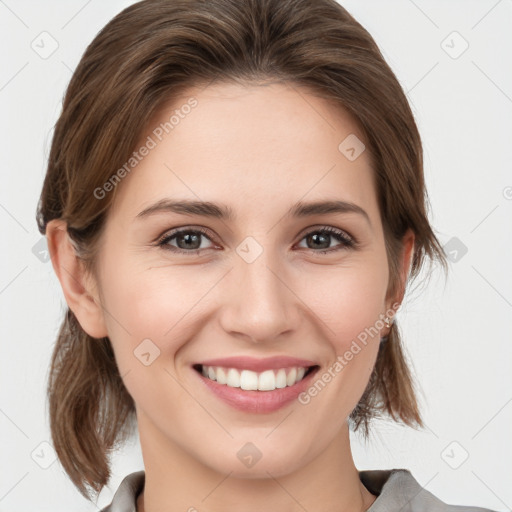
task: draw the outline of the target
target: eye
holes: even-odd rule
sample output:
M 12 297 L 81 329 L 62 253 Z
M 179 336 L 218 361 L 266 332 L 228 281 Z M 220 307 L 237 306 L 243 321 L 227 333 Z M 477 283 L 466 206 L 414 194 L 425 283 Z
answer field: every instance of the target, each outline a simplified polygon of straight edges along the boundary
M 213 248 L 215 246 L 206 247 L 202 247 L 201 238 L 206 238 L 211 242 L 209 231 L 203 228 L 192 229 L 188 228 L 186 229 L 178 229 L 168 232 L 159 239 L 156 244 L 157 246 L 175 253 L 187 254 L 196 254 L 205 249 Z M 354 248 L 358 245 L 356 240 L 343 231 L 332 227 L 326 226 L 318 229 L 310 231 L 301 239 L 313 245 L 312 249 L 317 253 L 322 254 L 333 252 L 344 249 Z M 341 243 L 336 247 L 330 249 L 330 244 L 332 237 Z M 172 241 L 176 241 L 176 245 L 173 244 Z
M 208 235 L 208 231 L 202 228 L 192 229 L 188 229 L 175 230 L 169 233 L 166 233 L 156 244 L 164 249 L 179 253 L 190 253 L 195 254 L 206 248 L 201 246 L 201 238 L 204 237 L 211 241 L 210 237 Z M 174 239 L 176 239 L 177 247 L 169 243 Z M 212 247 L 206 247 L 207 249 Z
M 356 247 L 357 244 L 354 238 L 350 236 L 343 231 L 332 227 L 327 226 L 309 232 L 301 239 L 306 241 L 306 243 L 310 243 L 322 250 L 313 251 L 322 254 L 333 252 L 344 249 L 352 248 Z M 340 242 L 339 247 L 330 248 L 330 239 L 334 238 Z

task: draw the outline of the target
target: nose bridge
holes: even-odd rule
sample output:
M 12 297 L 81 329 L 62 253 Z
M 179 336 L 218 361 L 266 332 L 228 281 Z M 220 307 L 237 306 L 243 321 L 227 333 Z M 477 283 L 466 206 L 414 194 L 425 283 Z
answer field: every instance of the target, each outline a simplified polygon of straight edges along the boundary
M 295 327 L 296 317 L 293 312 L 294 304 L 293 295 L 287 286 L 282 264 L 276 252 L 251 237 L 247 237 L 237 248 L 237 253 L 231 278 L 232 292 L 224 327 L 228 331 L 244 334 L 254 341 L 261 341 L 274 339 L 284 332 Z

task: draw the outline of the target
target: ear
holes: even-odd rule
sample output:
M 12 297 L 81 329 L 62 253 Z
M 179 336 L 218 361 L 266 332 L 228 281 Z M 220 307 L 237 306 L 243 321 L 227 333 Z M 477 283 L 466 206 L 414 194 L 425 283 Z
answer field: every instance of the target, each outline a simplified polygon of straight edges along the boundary
M 392 302 L 388 305 L 388 309 L 394 309 L 393 305 L 402 303 L 405 293 L 407 282 L 412 264 L 413 260 L 415 240 L 414 232 L 409 227 L 402 239 L 402 248 L 399 260 L 399 279 L 398 288 Z
M 50 221 L 47 225 L 46 234 L 49 252 L 54 270 L 59 280 L 68 306 L 73 312 L 84 331 L 94 338 L 102 338 L 108 335 L 104 319 L 103 308 L 97 290 L 97 285 L 92 276 L 86 275 L 83 261 L 79 259 L 68 235 L 66 222 L 59 219 Z
M 398 295 L 396 301 L 401 303 L 405 294 L 406 286 L 412 264 L 414 252 L 415 236 L 413 231 L 409 228 L 402 239 L 402 249 L 400 265 L 400 282 Z

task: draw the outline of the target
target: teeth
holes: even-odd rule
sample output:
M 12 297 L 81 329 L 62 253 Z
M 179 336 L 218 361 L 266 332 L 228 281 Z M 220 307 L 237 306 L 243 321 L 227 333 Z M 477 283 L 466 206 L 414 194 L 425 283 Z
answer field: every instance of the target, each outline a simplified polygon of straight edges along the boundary
M 268 370 L 261 373 L 258 378 L 258 390 L 262 391 L 273 390 L 276 388 L 275 381 L 275 375 L 273 370 Z
M 279 369 L 276 375 L 275 383 L 275 387 L 278 388 L 282 388 L 286 387 L 287 383 L 286 376 L 286 371 L 283 369 Z
M 215 375 L 216 379 L 219 384 L 226 384 L 227 382 L 227 375 L 224 369 L 219 367 L 215 373 Z
M 229 368 L 206 366 L 202 366 L 201 371 L 203 376 L 212 380 L 216 380 L 219 384 L 223 384 L 228 386 L 245 390 L 251 390 L 270 391 L 293 385 L 303 379 L 307 369 L 303 367 L 294 367 L 286 369 L 268 370 L 259 373 L 248 370 L 244 370 L 240 371 L 233 368 Z
M 233 369 L 229 369 L 227 373 L 227 377 L 226 384 L 230 387 L 240 387 L 240 374 L 237 370 Z M 215 376 L 214 378 L 211 380 L 215 380 Z M 212 368 L 214 367 L 210 367 L 208 368 Z
M 296 368 L 292 368 L 289 372 L 287 376 L 286 384 L 289 386 L 293 385 L 296 381 L 297 374 L 297 370 Z

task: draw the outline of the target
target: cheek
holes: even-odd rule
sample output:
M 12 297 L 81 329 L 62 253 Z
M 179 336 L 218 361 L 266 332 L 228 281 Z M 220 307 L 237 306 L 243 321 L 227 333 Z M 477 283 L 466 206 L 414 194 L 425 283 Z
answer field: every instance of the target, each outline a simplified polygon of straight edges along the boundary
M 320 411 L 333 403 L 337 403 L 338 422 L 342 422 L 358 402 L 367 384 L 375 363 L 380 342 L 380 333 L 385 326 L 382 315 L 386 310 L 385 298 L 388 280 L 388 269 L 379 257 L 373 257 L 373 263 L 368 260 L 330 272 L 317 272 L 314 289 L 304 287 L 301 292 L 317 318 L 315 323 L 323 329 L 320 336 L 326 340 L 326 344 L 329 348 L 329 360 L 326 365 L 315 377 L 312 385 L 303 397 L 303 405 L 313 401 Z M 316 395 L 325 397 L 317 401 Z M 327 408 L 324 413 L 329 414 Z
M 178 350 L 180 341 L 184 336 L 183 328 L 194 315 L 193 308 L 201 297 L 201 290 L 209 284 L 199 285 L 195 280 L 186 278 L 193 273 L 170 267 L 151 267 L 147 263 L 143 266 L 136 262 L 125 258 L 125 262 L 112 253 L 110 257 L 104 259 L 103 288 L 104 315 L 109 335 L 113 345 L 121 372 L 131 370 L 135 362 L 140 363 L 136 356 L 146 348 L 155 360 L 162 355 L 170 357 Z
M 170 421 L 177 410 L 186 410 L 189 398 L 176 379 L 175 359 L 178 352 L 194 334 L 190 329 L 191 322 L 197 325 L 195 305 L 211 284 L 202 286 L 192 280 L 182 279 L 187 273 L 170 267 L 158 268 L 139 267 L 136 263 L 132 265 L 127 263 L 105 266 L 110 269 L 104 288 L 105 317 L 117 364 L 125 385 L 138 407 L 164 417 L 166 421 Z M 162 397 L 172 397 L 172 404 L 166 403 L 162 410 Z
M 358 337 L 365 338 L 363 333 L 367 333 L 368 341 L 374 338 L 380 338 L 380 330 L 385 326 L 380 315 L 386 311 L 385 299 L 388 280 L 388 270 L 384 263 L 378 263 L 378 258 L 372 258 L 373 262 L 369 261 L 360 261 L 353 265 L 342 268 L 318 271 L 313 279 L 308 279 L 309 283 L 315 283 L 314 287 L 304 285 L 298 293 L 305 297 L 305 301 L 322 321 L 325 336 L 338 353 L 343 352 L 350 346 L 352 340 Z

